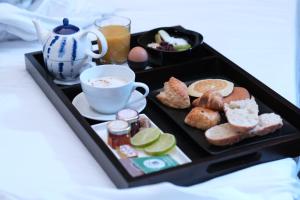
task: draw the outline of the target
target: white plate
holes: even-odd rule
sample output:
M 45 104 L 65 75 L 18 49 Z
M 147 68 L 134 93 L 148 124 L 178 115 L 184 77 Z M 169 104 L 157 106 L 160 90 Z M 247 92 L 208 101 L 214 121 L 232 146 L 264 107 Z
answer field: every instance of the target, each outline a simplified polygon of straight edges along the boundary
M 92 125 L 92 127 L 94 130 L 104 142 L 110 149 L 118 159 L 121 159 L 116 150 L 112 149 L 107 143 L 107 137 L 108 135 L 106 125 L 109 122 L 104 122 L 98 124 Z M 176 146 L 168 155 L 170 156 L 180 165 L 188 163 L 192 162 L 191 161 L 181 150 L 180 148 Z M 138 154 L 138 157 L 150 157 L 145 152 L 141 150 L 137 150 Z M 142 114 L 139 116 L 143 116 L 149 119 L 150 121 L 151 127 L 155 127 L 158 128 L 146 115 Z
M 87 118 L 94 119 L 92 120 L 107 121 L 116 119 L 116 114 L 106 114 L 100 113 L 96 111 L 90 107 L 85 96 L 83 92 L 82 92 L 76 96 L 73 100 L 72 103 L 77 109 L 80 113 L 82 115 Z M 135 103 L 128 105 L 128 109 L 129 108 L 136 110 L 138 112 L 140 112 L 145 108 L 146 104 L 146 100 L 145 98 Z M 132 93 L 132 94 L 129 100 L 129 101 L 133 101 L 143 96 L 141 93 L 136 90 Z

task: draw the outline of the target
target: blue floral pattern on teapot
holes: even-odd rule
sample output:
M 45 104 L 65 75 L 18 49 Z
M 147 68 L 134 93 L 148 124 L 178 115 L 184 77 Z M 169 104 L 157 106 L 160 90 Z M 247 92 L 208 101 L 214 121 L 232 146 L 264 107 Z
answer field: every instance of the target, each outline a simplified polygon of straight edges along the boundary
M 101 32 L 97 30 L 81 30 L 76 26 L 69 24 L 69 19 L 63 18 L 63 25 L 57 27 L 50 31 L 43 29 L 37 21 L 33 21 L 36 29 L 37 33 L 39 39 L 43 45 L 43 55 L 45 63 L 49 72 L 53 75 L 56 80 L 63 82 L 74 81 L 78 78 L 82 70 L 91 63 L 92 57 L 97 59 L 102 57 L 106 54 L 107 50 L 107 42 L 105 38 Z M 93 52 L 91 42 L 87 36 L 90 32 L 95 35 L 101 44 L 101 53 L 99 54 Z

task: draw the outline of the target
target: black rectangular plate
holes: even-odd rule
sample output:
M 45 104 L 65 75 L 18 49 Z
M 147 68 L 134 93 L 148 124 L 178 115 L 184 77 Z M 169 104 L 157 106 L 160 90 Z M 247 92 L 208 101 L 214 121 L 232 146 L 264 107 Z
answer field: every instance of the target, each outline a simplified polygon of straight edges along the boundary
M 287 121 L 283 119 L 283 127 L 275 132 L 264 136 L 259 137 L 259 136 L 246 139 L 240 142 L 233 145 L 224 147 L 212 145 L 206 140 L 205 135 L 205 131 L 195 128 L 191 127 L 184 123 L 185 118 L 192 108 L 184 109 L 175 109 L 164 105 L 156 99 L 156 95 L 162 90 L 160 89 L 154 91 L 149 95 L 149 99 L 150 99 L 162 110 L 183 130 L 183 134 L 187 134 L 189 136 L 203 149 L 211 154 L 218 154 L 228 152 L 234 150 L 242 151 L 249 148 L 257 149 L 260 146 L 264 146 L 272 145 L 286 141 L 287 141 L 294 137 L 298 134 L 296 128 Z M 260 114 L 275 112 L 261 101 L 257 98 L 255 98 L 259 106 Z M 234 82 L 234 80 L 230 80 L 225 76 L 218 76 L 212 77 L 205 77 L 207 78 L 219 78 Z M 221 123 L 226 123 L 226 118 L 222 112 L 221 115 Z M 197 80 L 186 82 L 187 86 L 188 85 Z

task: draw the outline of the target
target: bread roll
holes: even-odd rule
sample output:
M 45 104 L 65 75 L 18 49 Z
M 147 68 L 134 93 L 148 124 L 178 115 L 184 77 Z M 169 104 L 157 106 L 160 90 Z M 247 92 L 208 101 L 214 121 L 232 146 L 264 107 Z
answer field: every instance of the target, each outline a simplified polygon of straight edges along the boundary
M 264 113 L 266 114 L 261 114 L 259 117 L 259 121 L 255 128 L 250 131 L 249 134 L 252 135 L 257 135 L 262 136 L 271 133 L 275 131 L 283 126 L 283 122 L 281 117 L 278 115 L 274 113 Z
M 203 130 L 205 130 L 209 128 L 218 124 L 219 123 L 221 119 L 220 114 L 216 111 L 200 107 L 196 107 L 192 109 L 185 118 L 184 122 L 190 126 L 193 127 Z
M 224 109 L 226 117 L 228 121 L 238 132 L 242 132 L 246 133 L 255 127 L 258 123 L 258 106 L 253 96 L 251 99 L 232 101 L 231 102 L 227 104 L 226 102 L 224 105 Z
M 210 91 L 205 92 L 202 96 L 196 99 L 192 102 L 192 105 L 198 107 L 202 107 L 210 109 L 219 111 L 223 111 L 223 99 L 222 95 L 217 92 L 218 91 L 212 90 L 208 90 Z
M 231 145 L 236 143 L 242 140 L 247 137 L 247 135 L 238 133 L 229 123 L 225 123 L 213 127 L 209 129 L 205 132 L 205 136 L 209 143 L 218 146 L 222 146 Z
M 180 109 L 184 109 L 190 107 L 190 99 L 187 91 L 187 87 L 184 83 L 177 79 L 173 77 L 171 77 L 168 82 L 165 82 L 164 85 L 163 91 L 162 91 L 155 97 L 162 103 L 170 107 Z
M 241 100 L 250 99 L 250 95 L 247 89 L 246 89 L 242 87 L 234 87 L 232 93 L 226 97 L 223 98 L 223 102 L 226 103 L 231 103 L 229 102 L 234 101 Z

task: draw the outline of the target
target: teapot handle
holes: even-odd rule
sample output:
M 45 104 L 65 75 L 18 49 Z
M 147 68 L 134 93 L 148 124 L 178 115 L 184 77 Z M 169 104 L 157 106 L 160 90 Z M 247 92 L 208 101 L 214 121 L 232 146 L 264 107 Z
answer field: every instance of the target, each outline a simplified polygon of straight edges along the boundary
M 96 30 L 87 30 L 81 35 L 84 36 L 90 33 L 94 34 L 97 38 L 98 41 L 100 41 L 102 49 L 100 54 L 96 53 L 94 53 L 91 49 L 87 49 L 85 53 L 89 56 L 93 58 L 98 59 L 102 57 L 107 53 L 108 47 L 107 42 L 104 36 L 100 31 Z

